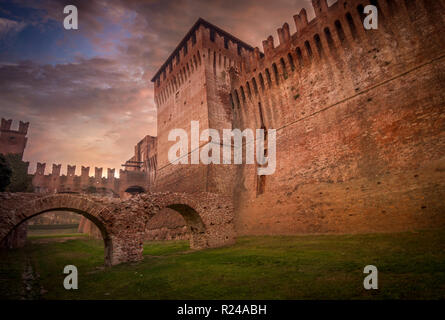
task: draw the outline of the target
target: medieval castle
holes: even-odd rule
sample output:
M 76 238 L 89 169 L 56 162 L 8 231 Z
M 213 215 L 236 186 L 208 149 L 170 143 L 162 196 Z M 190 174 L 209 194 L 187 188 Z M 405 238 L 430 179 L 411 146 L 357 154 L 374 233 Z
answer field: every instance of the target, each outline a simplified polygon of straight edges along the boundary
M 36 192 L 87 192 L 93 190 L 116 198 L 147 191 L 210 192 L 232 197 L 235 210 L 234 222 L 237 235 L 259 234 L 390 232 L 445 226 L 445 143 L 444 139 L 445 73 L 445 0 L 339 0 L 329 7 L 326 0 L 311 0 L 316 16 L 309 22 L 305 8 L 293 17 L 297 32 L 291 35 L 287 23 L 278 29 L 278 42 L 271 36 L 264 40 L 262 52 L 201 18 L 197 21 L 152 78 L 157 108 L 157 137 L 147 136 L 136 145 L 134 154 L 126 163 L 118 178 L 114 178 L 114 169 L 108 169 L 108 178 L 102 178 L 102 168 L 95 168 L 95 177 L 89 177 L 89 168 L 82 167 L 81 176 L 75 176 L 75 166 L 68 166 L 67 176 L 60 176 L 61 165 L 53 165 L 51 174 L 45 174 L 45 164 L 38 164 L 32 181 Z M 200 130 L 209 129 L 260 128 L 277 130 L 276 158 L 277 168 L 273 175 L 265 176 L 257 175 L 257 165 L 209 164 L 172 164 L 168 159 L 168 151 L 175 142 L 167 139 L 171 129 L 182 128 L 190 135 L 190 121 L 200 121 Z M 162 238 L 187 237 L 183 218 L 173 210 L 166 209 L 153 217 L 146 238 Z M 27 124 L 21 123 L 18 131 L 10 131 L 10 121 L 2 120 L 0 152 L 23 153 L 26 143 Z M 364 7 L 369 4 L 378 7 L 378 30 L 365 30 L 363 23 L 365 18 Z M 188 153 L 199 152 L 209 142 L 204 142 Z

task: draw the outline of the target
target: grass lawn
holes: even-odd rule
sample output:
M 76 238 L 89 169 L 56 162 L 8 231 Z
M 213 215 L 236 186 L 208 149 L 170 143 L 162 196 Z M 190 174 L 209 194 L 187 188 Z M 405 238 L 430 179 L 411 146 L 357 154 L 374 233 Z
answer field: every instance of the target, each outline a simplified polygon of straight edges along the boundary
M 65 225 L 67 224 L 61 225 L 56 224 L 52 225 L 32 225 L 28 226 L 28 236 L 38 236 L 57 235 L 55 236 L 62 234 L 73 234 L 77 233 L 78 225 L 74 224 L 75 225 Z
M 146 242 L 144 249 L 144 262 L 124 264 L 108 268 L 103 267 L 103 245 L 102 241 L 85 238 L 68 239 L 65 234 L 62 242 L 56 240 L 43 243 L 31 238 L 26 248 L 9 251 L 0 250 L 0 299 L 38 298 L 49 299 L 445 299 L 445 231 L 440 230 L 411 233 L 352 235 L 272 236 L 238 238 L 237 244 L 229 247 L 196 251 L 191 251 L 186 241 Z M 77 266 L 79 273 L 79 290 L 65 290 L 63 286 L 63 267 L 70 264 Z M 365 290 L 363 286 L 363 268 L 370 264 L 377 266 L 379 273 L 379 290 Z M 23 272 L 28 265 L 36 277 L 27 283 L 33 293 L 24 294 Z

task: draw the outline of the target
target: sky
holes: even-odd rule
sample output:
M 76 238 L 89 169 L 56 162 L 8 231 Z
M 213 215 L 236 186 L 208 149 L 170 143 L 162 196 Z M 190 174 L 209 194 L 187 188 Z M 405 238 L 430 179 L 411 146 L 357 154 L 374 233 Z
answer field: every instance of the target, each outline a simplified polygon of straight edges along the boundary
M 17 128 L 19 121 L 30 122 L 24 160 L 30 162 L 30 173 L 35 173 L 36 162 L 47 162 L 46 174 L 50 173 L 53 163 L 62 164 L 62 174 L 66 173 L 66 164 L 77 165 L 76 174 L 80 174 L 80 166 L 90 166 L 90 175 L 94 175 L 94 167 L 103 167 L 104 177 L 107 168 L 116 168 L 116 175 L 124 162 L 133 155 L 135 144 L 147 135 L 156 135 L 156 110 L 153 85 L 150 79 L 199 17 L 203 18 L 262 51 L 262 41 L 272 34 L 277 44 L 277 29 L 288 21 L 292 34 L 296 31 L 292 16 L 305 7 L 311 19 L 313 12 L 309 0 L 146 0 L 7 0 L 0 0 L 0 117 L 13 120 L 13 129 Z M 78 30 L 65 30 L 63 26 L 64 15 L 63 8 L 67 5 L 75 5 L 78 10 Z

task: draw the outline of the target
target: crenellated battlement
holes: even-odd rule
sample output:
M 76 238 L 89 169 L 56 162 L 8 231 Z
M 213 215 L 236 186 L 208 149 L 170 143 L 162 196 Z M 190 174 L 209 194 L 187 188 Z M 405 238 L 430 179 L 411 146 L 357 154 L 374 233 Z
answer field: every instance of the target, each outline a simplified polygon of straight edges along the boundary
M 17 131 L 11 129 L 13 121 L 12 119 L 7 120 L 2 117 L 0 128 L 0 153 L 7 154 L 20 154 L 23 158 L 23 154 L 26 147 L 27 141 L 27 135 L 29 126 L 29 122 L 20 121 Z
M 114 194 L 118 195 L 121 191 L 119 188 L 119 178 L 115 178 L 115 168 L 107 168 L 107 177 L 102 177 L 102 173 L 103 169 L 95 167 L 95 176 L 89 176 L 90 167 L 81 166 L 81 175 L 76 175 L 76 165 L 67 165 L 66 169 L 66 174 L 61 174 L 61 164 L 53 164 L 51 173 L 45 174 L 46 163 L 37 163 L 36 170 L 33 179 L 33 185 L 37 193 L 38 192 L 91 192 L 90 188 L 94 187 L 94 190 L 108 190 Z
M 76 165 L 69 165 L 68 163 L 67 167 L 67 172 L 66 176 L 80 177 L 89 176 L 90 167 L 81 166 L 81 176 L 76 175 Z M 61 176 L 61 170 L 62 164 L 52 164 L 52 171 L 47 176 Z M 35 173 L 37 175 L 45 175 L 46 163 L 42 163 L 38 162 Z M 95 175 L 90 177 L 98 178 L 102 178 L 103 168 L 95 167 Z M 115 168 L 107 168 L 107 179 L 115 178 Z
M 29 122 L 27 122 L 19 121 L 19 125 L 18 130 L 11 130 L 12 122 L 13 120 L 11 119 L 7 120 L 3 118 L 1 120 L 1 131 L 10 132 L 14 132 L 19 134 L 26 135 L 28 131 L 29 126 Z
M 199 71 L 202 63 L 215 68 L 218 66 L 223 68 L 233 66 L 237 66 L 242 69 L 241 63 L 242 59 L 247 58 L 254 48 L 230 34 L 208 22 L 200 18 L 190 30 L 152 79 L 155 84 L 155 101 L 158 106 L 164 105 L 170 99 L 196 74 L 203 74 L 195 71 Z
M 285 22 L 282 27 L 277 29 L 278 45 L 274 46 L 274 38 L 271 34 L 263 43 L 264 55 L 260 55 L 257 47 L 243 63 L 245 68 L 232 71 L 231 76 L 232 91 L 230 96 L 232 107 L 236 110 L 245 109 L 244 105 L 251 103 L 257 104 L 271 95 L 273 90 L 283 90 L 286 83 L 292 86 L 294 101 L 303 94 L 298 88 L 304 80 L 315 77 L 328 68 L 332 73 L 333 66 L 337 69 L 336 73 L 350 72 L 349 66 L 367 61 L 376 71 L 380 69 L 380 73 L 368 74 L 369 86 L 380 77 L 383 82 L 385 74 L 395 73 L 402 63 L 402 53 L 406 62 L 416 56 L 429 57 L 424 49 L 434 47 L 445 49 L 443 41 L 433 43 L 431 39 L 424 39 L 419 32 L 419 39 L 411 37 L 409 40 L 417 45 L 410 52 L 408 43 L 399 48 L 399 56 L 394 56 L 391 51 L 395 43 L 408 40 L 406 26 L 410 26 L 409 32 L 415 33 L 413 22 L 428 14 L 432 5 L 425 1 L 412 2 L 400 0 L 339 0 L 328 7 L 327 0 L 312 0 L 315 16 L 310 22 L 305 8 L 293 16 L 296 29 L 294 34 L 289 34 L 289 25 Z M 364 25 L 365 14 L 363 13 L 365 5 L 374 5 L 378 8 L 379 20 L 379 30 L 365 30 Z M 388 61 L 385 56 L 400 60 L 398 64 Z M 366 75 L 367 70 L 357 68 L 351 72 L 361 72 Z M 344 91 L 345 95 L 355 93 L 357 88 L 350 92 Z

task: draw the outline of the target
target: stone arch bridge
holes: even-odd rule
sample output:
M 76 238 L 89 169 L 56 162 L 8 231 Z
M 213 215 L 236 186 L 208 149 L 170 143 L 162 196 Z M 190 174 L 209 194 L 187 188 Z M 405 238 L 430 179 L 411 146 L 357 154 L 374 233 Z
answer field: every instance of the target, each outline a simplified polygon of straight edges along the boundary
M 142 260 L 144 232 L 151 217 L 164 208 L 174 209 L 182 215 L 191 233 L 190 245 L 192 249 L 200 249 L 227 245 L 235 243 L 235 235 L 233 219 L 233 207 L 229 198 L 210 193 L 197 193 L 191 194 L 166 192 L 164 193 L 149 193 L 139 194 L 125 200 L 76 194 L 51 194 L 43 195 L 27 193 L 0 193 L 0 242 L 4 240 L 9 234 L 23 222 L 37 215 L 51 211 L 69 211 L 79 213 L 94 222 L 101 231 L 105 246 L 105 265 L 114 265 L 124 262 L 130 262 Z

